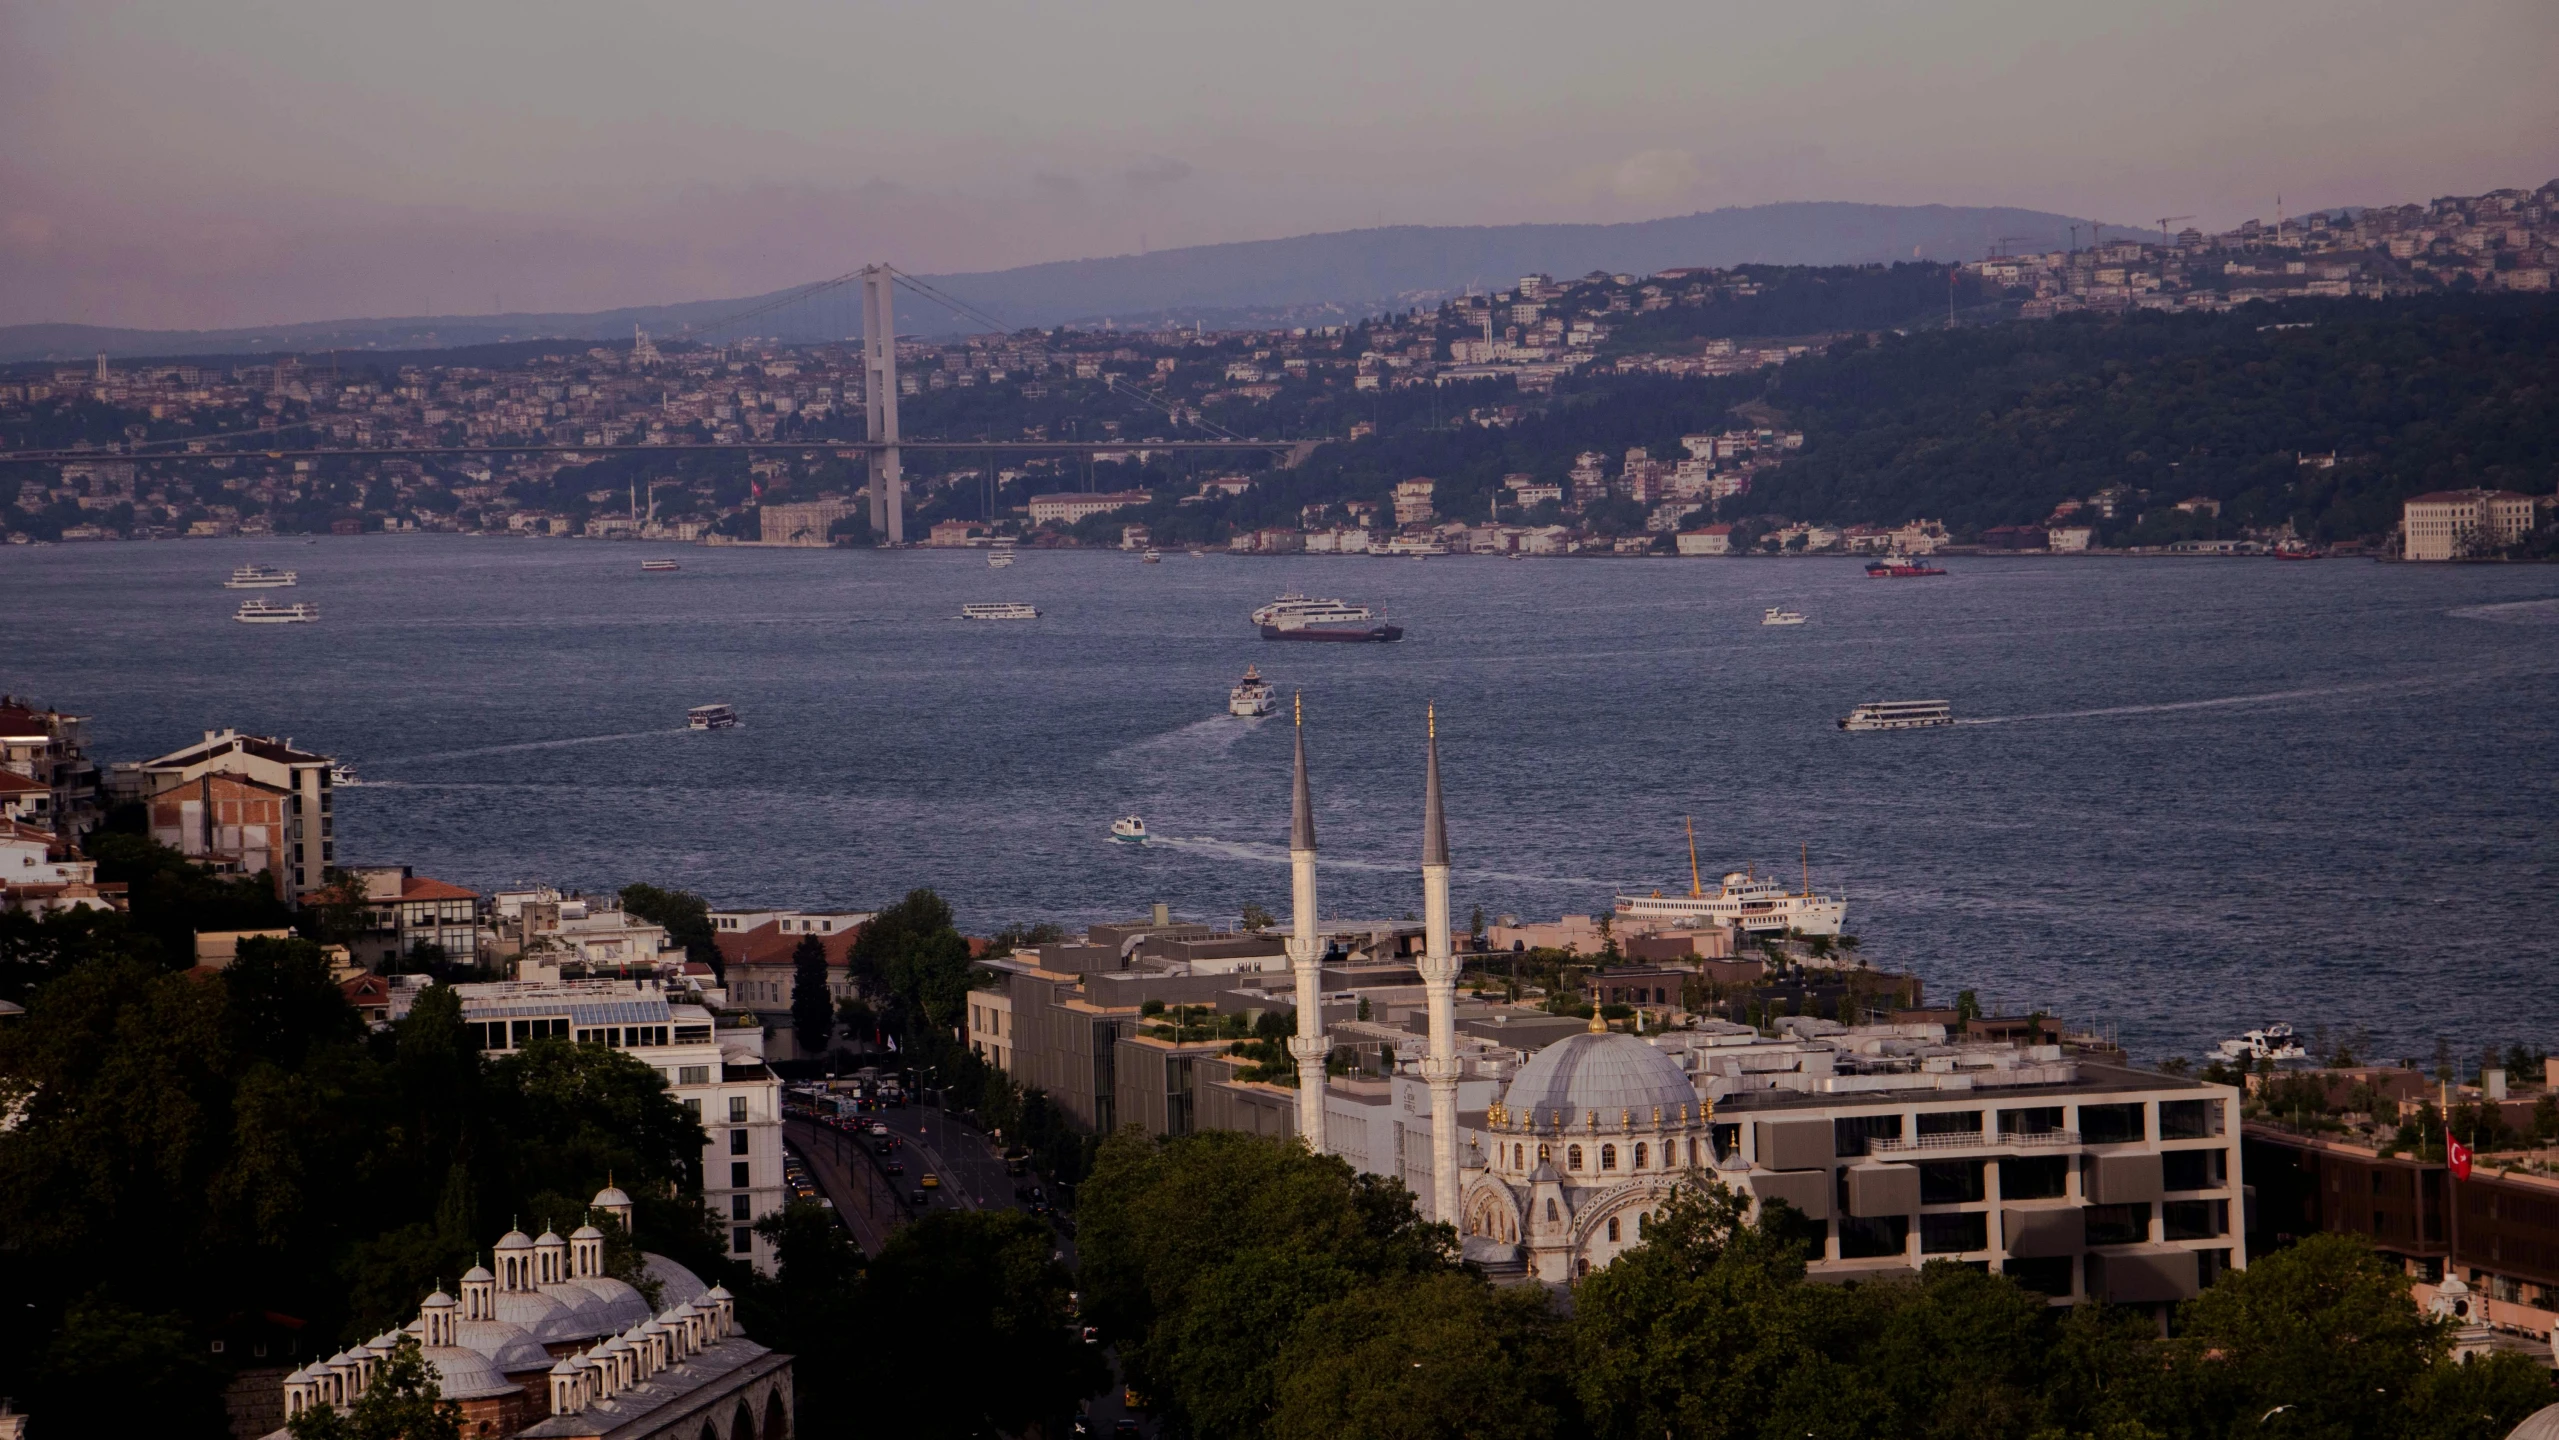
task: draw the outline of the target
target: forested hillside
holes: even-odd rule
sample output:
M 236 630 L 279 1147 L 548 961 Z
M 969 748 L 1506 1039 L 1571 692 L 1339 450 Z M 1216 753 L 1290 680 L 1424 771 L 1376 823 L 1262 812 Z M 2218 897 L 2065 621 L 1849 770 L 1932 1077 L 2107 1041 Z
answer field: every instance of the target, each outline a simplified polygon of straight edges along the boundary
M 2211 315 L 2094 316 L 1895 336 L 1782 368 L 1764 398 L 1807 436 L 1804 452 L 1758 483 L 1743 509 L 1839 522 L 1895 522 L 1922 515 L 1967 528 L 2042 520 L 2060 500 L 2128 484 L 2164 503 L 2199 494 L 2224 501 L 2226 516 L 2247 525 L 2282 521 L 2325 537 L 2380 533 L 2396 521 L 2399 501 L 2426 490 L 2477 484 L 2548 492 L 2559 471 L 2559 305 L 2541 298 L 2454 298 L 2383 302 L 2339 301 Z M 2334 453 L 2335 469 L 2302 466 L 2296 457 Z

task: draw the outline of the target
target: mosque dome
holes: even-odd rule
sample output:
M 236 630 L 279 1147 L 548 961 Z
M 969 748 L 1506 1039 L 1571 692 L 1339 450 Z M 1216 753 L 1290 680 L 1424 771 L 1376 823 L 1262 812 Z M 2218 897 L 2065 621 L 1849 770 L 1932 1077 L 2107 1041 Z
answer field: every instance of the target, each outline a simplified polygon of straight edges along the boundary
M 2517 1424 L 2508 1434 L 2505 1440 L 2559 1440 L 2559 1404 L 2553 1404 L 2536 1411 Z
M 547 1349 L 519 1326 L 500 1320 L 464 1320 L 457 1323 L 457 1340 L 460 1346 L 481 1353 L 499 1371 L 510 1374 L 549 1369 L 552 1358 Z
M 591 1207 L 597 1209 L 626 1209 L 632 1206 L 633 1202 L 627 1194 L 616 1186 L 609 1185 L 594 1196 L 590 1203 Z
M 597 1333 L 597 1327 L 582 1322 L 582 1317 L 559 1299 L 540 1290 L 500 1291 L 495 1298 L 498 1319 L 521 1328 L 536 1340 L 545 1344 L 579 1340 Z
M 1635 1036 L 1612 1032 L 1576 1033 L 1547 1046 L 1531 1058 L 1511 1081 L 1504 1098 L 1507 1108 L 1540 1121 L 1561 1110 L 1567 1127 L 1594 1113 L 1610 1125 L 1628 1110 L 1648 1119 L 1653 1108 L 1676 1114 L 1677 1107 L 1698 1105 L 1696 1088 L 1676 1059 Z
M 662 1304 L 670 1307 L 704 1298 L 709 1293 L 703 1282 L 686 1267 L 662 1255 L 648 1253 L 643 1256 L 643 1266 L 646 1277 L 657 1282 Z
M 475 1350 L 459 1346 L 432 1346 L 423 1350 L 423 1356 L 436 1370 L 442 1398 L 449 1400 L 469 1400 L 521 1393 L 520 1387 L 507 1380 L 488 1357 Z
M 510 1252 L 530 1250 L 534 1244 L 534 1240 L 519 1229 L 511 1229 L 494 1244 L 493 1251 Z
M 600 1241 L 606 1238 L 601 1230 L 591 1225 L 582 1225 L 569 1236 L 572 1242 L 593 1240 Z
M 588 1306 L 579 1311 L 581 1320 L 592 1325 L 592 1334 L 601 1335 L 627 1329 L 649 1314 L 647 1302 L 640 1292 L 624 1282 L 609 1276 L 589 1276 L 550 1288 L 564 1294 L 576 1289 L 589 1297 Z

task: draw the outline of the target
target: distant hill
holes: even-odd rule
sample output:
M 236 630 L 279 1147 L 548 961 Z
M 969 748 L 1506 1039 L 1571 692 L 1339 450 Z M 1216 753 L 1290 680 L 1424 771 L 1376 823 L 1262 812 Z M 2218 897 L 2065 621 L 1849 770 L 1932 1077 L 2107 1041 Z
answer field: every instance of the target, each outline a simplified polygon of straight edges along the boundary
M 1805 202 L 1733 208 L 1624 224 L 1388 227 L 1036 265 L 995 272 L 926 276 L 928 282 L 1011 326 L 1323 323 L 1423 302 L 1469 287 L 1507 289 L 1523 274 L 1646 273 L 1664 268 L 1758 263 L 1826 265 L 1979 258 L 1997 238 L 2027 250 L 2063 247 L 2076 225 L 2082 238 L 2147 232 L 2026 209 Z M 730 316 L 791 294 L 773 294 L 594 312 L 359 319 L 208 331 L 157 331 L 49 323 L 0 327 L 0 362 L 85 359 L 100 352 L 123 358 L 357 350 L 440 349 L 542 338 L 629 340 L 634 324 L 662 337 L 735 338 L 739 327 L 718 328 Z M 840 293 L 788 305 L 744 323 L 743 332 L 800 341 L 845 337 L 859 308 Z M 898 322 L 903 333 L 944 334 L 984 329 L 924 299 L 901 293 Z

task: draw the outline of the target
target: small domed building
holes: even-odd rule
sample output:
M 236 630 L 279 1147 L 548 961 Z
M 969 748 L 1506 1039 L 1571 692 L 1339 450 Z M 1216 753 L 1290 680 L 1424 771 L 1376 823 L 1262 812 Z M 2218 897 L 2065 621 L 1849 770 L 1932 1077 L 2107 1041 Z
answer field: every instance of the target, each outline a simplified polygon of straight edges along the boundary
M 1669 1198 L 1684 1172 L 1709 1165 L 1709 1110 L 1678 1060 L 1633 1035 L 1610 1032 L 1595 1014 L 1591 1030 L 1550 1044 L 1522 1066 L 1486 1117 L 1485 1129 L 1464 1157 L 1461 1231 L 1471 1255 L 1523 1262 L 1532 1278 L 1548 1284 L 1564 1284 L 1600 1267 L 1638 1242 L 1646 1219 Z
M 426 1297 L 414 1322 L 290 1374 L 283 1384 L 287 1420 L 322 1405 L 350 1409 L 400 1343 L 416 1342 L 444 1398 L 460 1405 L 465 1437 L 612 1437 L 616 1440 L 787 1440 L 791 1433 L 792 1358 L 748 1341 L 737 1327 L 733 1296 L 662 1255 L 644 1255 L 646 1277 L 658 1287 L 664 1307 L 654 1315 L 641 1291 L 605 1272 L 605 1233 L 583 1224 L 566 1241 L 547 1229 L 538 1240 L 513 1229 L 492 1248 L 493 1269 L 475 1265 L 461 1277 L 459 1302 L 439 1288 Z M 590 1206 L 628 1228 L 633 1207 L 627 1194 L 608 1186 Z M 289 1440 L 289 1428 L 267 1438 Z

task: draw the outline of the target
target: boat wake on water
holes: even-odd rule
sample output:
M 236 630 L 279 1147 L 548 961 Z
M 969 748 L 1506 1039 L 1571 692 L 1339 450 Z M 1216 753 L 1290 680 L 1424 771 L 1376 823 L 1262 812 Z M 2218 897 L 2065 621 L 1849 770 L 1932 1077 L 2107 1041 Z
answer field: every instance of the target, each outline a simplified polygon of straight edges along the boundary
M 1140 756 L 1196 748 L 1213 753 L 1222 753 L 1243 736 L 1259 728 L 1260 720 L 1221 716 L 1199 721 L 1119 747 L 1104 756 L 1105 762 L 1125 761 Z
M 371 765 L 388 765 L 442 761 L 491 755 L 686 734 L 691 733 L 687 727 L 673 728 L 513 743 L 371 761 Z
M 2446 613 L 2455 618 L 2540 626 L 2559 625 L 2559 597 L 2484 604 L 2453 608 Z
M 2273 704 L 2291 701 L 2458 685 L 2474 685 L 2487 676 L 2481 671 L 2406 679 L 2310 687 L 2234 696 L 2007 716 L 1960 718 L 1951 722 L 1956 726 L 1982 726 L 2038 721 L 2109 718 Z M 2547 673 L 2539 668 L 2503 672 L 2510 674 Z
M 1285 867 L 1291 859 L 1286 848 L 1264 843 L 1232 841 L 1214 838 L 1158 835 L 1149 836 L 1148 847 L 1177 849 L 1210 856 Z M 1455 878 L 1533 885 L 1596 887 L 1606 883 L 1589 877 L 1535 875 L 1458 867 L 1451 872 Z M 1413 864 L 1327 856 L 1318 859 L 1319 869 L 1402 874 L 1412 873 Z

